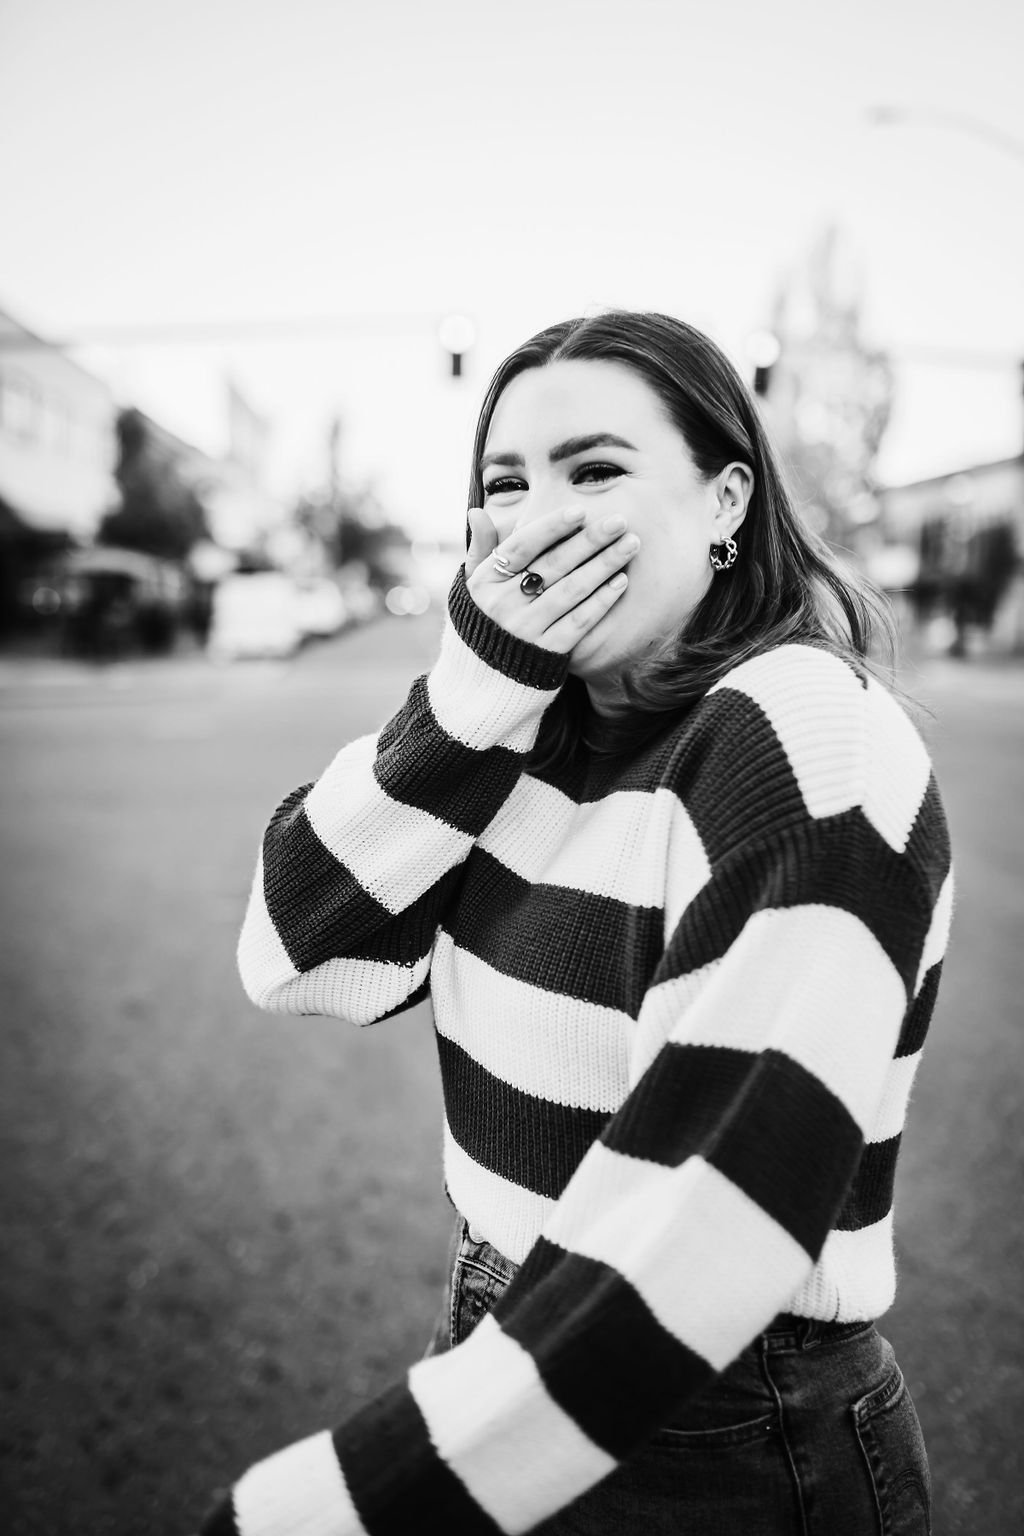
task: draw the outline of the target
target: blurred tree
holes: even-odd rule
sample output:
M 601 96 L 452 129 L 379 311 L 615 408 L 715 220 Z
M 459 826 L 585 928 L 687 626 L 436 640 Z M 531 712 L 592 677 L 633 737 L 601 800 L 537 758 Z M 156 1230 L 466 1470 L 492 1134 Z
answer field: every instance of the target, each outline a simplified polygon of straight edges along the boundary
M 875 465 L 893 403 L 893 373 L 888 355 L 866 343 L 863 333 L 863 289 L 859 265 L 848 241 L 832 226 L 820 236 L 805 259 L 786 279 L 778 295 L 773 327 L 782 347 L 768 393 L 771 421 L 798 498 L 809 521 L 833 544 L 857 547 L 860 531 L 874 523 L 880 512 Z
M 293 523 L 322 552 L 324 564 L 332 570 L 351 562 L 363 562 L 372 585 L 384 587 L 392 584 L 403 572 L 409 546 L 409 536 L 403 528 L 386 517 L 374 493 L 368 487 L 357 491 L 339 487 L 325 493 L 303 496 L 294 508 Z
M 409 538 L 404 529 L 389 519 L 371 485 L 353 486 L 344 482 L 338 462 L 343 422 L 335 415 L 328 424 L 326 443 L 326 480 L 323 490 L 302 496 L 293 509 L 291 524 L 299 532 L 307 547 L 300 563 L 310 568 L 333 569 L 352 562 L 362 562 L 371 584 L 385 589 L 403 576 L 408 560 Z
M 121 497 L 120 504 L 105 515 L 96 534 L 99 542 L 181 562 L 200 539 L 209 537 L 206 513 L 195 488 L 186 481 L 170 453 L 158 439 L 145 415 L 135 409 L 122 410 L 117 420 L 118 458 L 115 474 Z

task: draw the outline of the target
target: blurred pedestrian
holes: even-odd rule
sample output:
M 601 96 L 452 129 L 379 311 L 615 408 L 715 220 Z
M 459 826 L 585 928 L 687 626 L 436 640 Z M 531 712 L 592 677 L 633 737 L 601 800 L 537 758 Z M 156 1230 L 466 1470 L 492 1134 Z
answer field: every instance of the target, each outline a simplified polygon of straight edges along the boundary
M 554 326 L 527 342 L 500 366 L 483 403 L 475 444 L 467 557 L 453 584 L 439 659 L 380 733 L 346 745 L 318 781 L 288 796 L 266 830 L 238 955 L 247 991 L 260 1007 L 371 1023 L 431 996 L 445 1093 L 445 1186 L 458 1213 L 449 1296 L 428 1354 L 358 1414 L 251 1467 L 204 1528 L 216 1533 L 576 1532 L 756 1536 L 928 1531 L 930 1478 L 918 1420 L 891 1348 L 874 1326 L 893 1299 L 892 1189 L 907 1100 L 936 995 L 950 912 L 951 872 L 945 824 L 927 753 L 904 711 L 866 659 L 878 612 L 795 515 L 751 395 L 721 351 L 690 326 L 657 314 L 613 313 Z

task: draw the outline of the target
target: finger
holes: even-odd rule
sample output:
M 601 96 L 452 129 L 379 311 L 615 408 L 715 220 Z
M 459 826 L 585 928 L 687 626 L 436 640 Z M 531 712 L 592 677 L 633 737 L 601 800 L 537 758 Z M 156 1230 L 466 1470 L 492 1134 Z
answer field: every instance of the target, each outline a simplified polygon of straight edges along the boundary
M 590 521 L 575 535 L 552 547 L 532 562 L 532 568 L 538 572 L 549 586 L 592 558 L 596 552 L 619 545 L 618 553 L 626 552 L 629 536 L 625 518 L 616 514 L 594 521 Z M 604 579 L 603 574 L 596 579 Z
M 535 642 L 542 647 L 563 654 L 568 654 L 580 641 L 608 612 L 623 595 L 628 588 L 628 577 L 626 571 L 619 571 L 588 597 L 546 629 Z
M 617 598 L 624 589 L 619 585 L 609 588 L 609 583 L 622 571 L 641 546 L 637 535 L 627 534 L 613 544 L 547 587 L 541 594 L 529 599 L 529 607 L 521 632 L 539 644 L 546 645 L 548 636 L 565 617 L 569 619 L 568 630 L 555 630 L 563 640 L 566 634 L 579 638 L 578 625 L 581 617 L 585 620 L 594 611 L 584 606 L 597 594 L 612 592 Z M 599 603 L 598 617 L 604 610 Z M 558 649 L 568 648 L 559 644 Z
M 504 540 L 498 545 L 497 552 L 506 557 L 512 571 L 524 571 L 544 551 L 572 534 L 584 520 L 586 507 L 578 505 L 571 508 L 558 510 L 543 515 L 520 525 Z
M 560 578 L 550 577 L 542 594 L 533 599 L 532 606 L 542 629 L 557 621 L 560 616 L 577 607 L 629 562 L 639 550 L 641 540 L 633 532 L 626 532 L 596 553 L 574 565 Z M 547 562 L 537 561 L 533 568 L 542 574 Z
M 489 515 L 481 508 L 469 508 L 467 518 L 471 534 L 471 539 L 465 562 L 466 576 L 471 575 L 493 552 L 498 542 L 498 533 Z

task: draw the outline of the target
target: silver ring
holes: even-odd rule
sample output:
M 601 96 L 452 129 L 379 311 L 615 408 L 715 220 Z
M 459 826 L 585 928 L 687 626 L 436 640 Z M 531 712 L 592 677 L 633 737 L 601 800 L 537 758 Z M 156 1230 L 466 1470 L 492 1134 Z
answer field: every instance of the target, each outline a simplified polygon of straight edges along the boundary
M 520 588 L 527 596 L 534 597 L 539 596 L 545 589 L 545 582 L 538 572 L 527 570 L 521 574 Z
M 499 575 L 506 577 L 511 577 L 518 574 L 511 569 L 509 557 L 502 555 L 494 554 L 492 557 L 492 565 Z

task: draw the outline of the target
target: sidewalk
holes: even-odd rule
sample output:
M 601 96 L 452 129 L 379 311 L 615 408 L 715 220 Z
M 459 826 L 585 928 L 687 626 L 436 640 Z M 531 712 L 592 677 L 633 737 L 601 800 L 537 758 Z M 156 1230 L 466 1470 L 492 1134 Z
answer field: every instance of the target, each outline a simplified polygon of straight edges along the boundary
M 170 655 L 139 655 L 100 661 L 58 656 L 52 646 L 7 640 L 0 642 L 0 702 L 127 697 L 150 693 L 243 691 L 287 675 L 299 689 L 321 691 L 343 676 L 347 687 L 361 679 L 372 688 L 381 668 L 394 667 L 410 675 L 409 642 L 413 636 L 423 658 L 421 670 L 428 670 L 437 652 L 441 617 L 433 611 L 419 618 L 395 618 L 384 614 L 347 628 L 334 636 L 310 640 L 289 658 L 247 658 L 228 663 L 213 662 L 198 642 L 184 636 Z
M 157 683 L 166 679 L 201 675 L 214 670 L 202 649 L 194 642 L 182 641 L 172 654 L 156 656 L 135 655 L 121 659 L 97 661 L 55 655 L 52 645 L 33 644 L 31 640 L 6 638 L 0 645 L 0 691 L 15 688 L 75 688 L 90 686 L 115 690 L 127 687 L 140 680 Z
M 136 655 L 101 662 L 55 655 L 51 646 L 8 640 L 0 641 L 0 697 L 14 693 L 57 694 L 88 689 L 107 695 L 147 688 L 161 691 L 212 683 L 219 687 L 229 679 L 232 685 L 292 672 L 296 680 L 311 683 L 338 669 L 339 656 L 351 650 L 361 663 L 370 651 L 375 666 L 394 664 L 408 670 L 409 638 L 414 635 L 422 655 L 422 670 L 428 670 L 436 655 L 440 631 L 440 614 L 433 611 L 421 617 L 395 619 L 384 615 L 327 639 L 312 641 L 288 659 L 246 659 L 228 664 L 213 663 L 198 642 L 183 637 L 170 655 Z M 968 689 L 981 698 L 999 699 L 1018 696 L 1024 691 L 1024 656 L 977 642 L 965 658 L 950 657 L 945 650 L 929 647 L 921 636 L 911 635 L 900 641 L 899 683 L 912 695 Z

